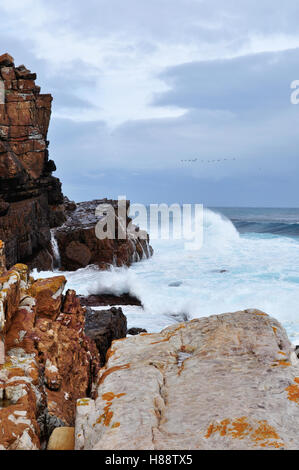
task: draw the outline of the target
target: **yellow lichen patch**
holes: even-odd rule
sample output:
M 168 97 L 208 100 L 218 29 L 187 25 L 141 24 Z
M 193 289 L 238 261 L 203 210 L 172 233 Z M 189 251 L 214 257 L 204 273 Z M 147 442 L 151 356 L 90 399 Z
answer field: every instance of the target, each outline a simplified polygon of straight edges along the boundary
M 295 402 L 295 403 L 299 404 L 299 386 L 297 385 L 296 384 L 299 384 L 299 379 L 297 376 L 294 380 L 295 384 L 294 384 L 289 386 L 285 389 L 288 393 L 288 399 Z
M 39 293 L 45 291 L 46 289 L 53 293 L 54 294 L 61 288 L 66 284 L 66 278 L 63 276 L 55 276 L 55 277 L 44 279 L 39 279 L 36 281 L 34 283 L 30 288 L 28 292 L 34 297 L 37 297 Z
M 99 386 L 104 381 L 107 376 L 116 371 L 128 369 L 130 367 L 130 363 L 119 366 L 115 366 L 110 368 L 103 373 L 100 378 L 98 384 Z
M 277 333 L 277 328 L 272 326 L 273 331 L 276 336 Z
M 79 399 L 77 402 L 77 406 L 88 406 L 89 404 L 89 399 L 85 398 L 87 399 L 84 398 L 83 399 Z
M 282 351 L 278 351 L 278 355 L 279 354 L 286 356 L 286 355 L 287 354 Z
M 209 438 L 216 433 L 218 433 L 222 436 L 230 437 L 234 439 L 242 440 L 246 438 L 250 439 L 255 447 L 257 446 L 265 448 L 270 447 L 278 448 L 283 447 L 283 443 L 276 431 L 272 426 L 270 426 L 266 420 L 256 421 L 256 425 L 251 425 L 245 416 L 233 420 L 229 419 L 225 419 L 218 423 L 214 423 L 210 424 L 205 435 L 205 438 Z

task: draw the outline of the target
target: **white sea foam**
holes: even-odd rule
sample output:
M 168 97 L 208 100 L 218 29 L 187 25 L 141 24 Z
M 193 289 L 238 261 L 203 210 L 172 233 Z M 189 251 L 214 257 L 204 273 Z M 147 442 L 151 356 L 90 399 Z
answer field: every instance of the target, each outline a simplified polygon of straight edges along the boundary
M 152 242 L 155 252 L 153 258 L 136 263 L 130 268 L 113 268 L 107 272 L 99 271 L 94 265 L 74 272 L 65 272 L 68 282 L 67 286 L 84 295 L 106 293 L 116 294 L 129 293 L 138 297 L 142 302 L 144 309 L 136 307 L 125 307 L 130 326 L 142 327 L 150 331 L 158 331 L 172 323 L 186 319 L 252 308 L 258 308 L 277 318 L 285 326 L 292 341 L 299 343 L 299 241 L 291 238 L 260 234 L 240 235 L 229 220 L 210 210 L 205 210 L 204 219 L 204 245 L 200 251 L 185 251 L 183 241 L 172 240 L 166 241 L 156 241 Z M 57 273 L 35 273 L 35 276 L 46 277 Z M 168 286 L 175 283 L 177 287 Z

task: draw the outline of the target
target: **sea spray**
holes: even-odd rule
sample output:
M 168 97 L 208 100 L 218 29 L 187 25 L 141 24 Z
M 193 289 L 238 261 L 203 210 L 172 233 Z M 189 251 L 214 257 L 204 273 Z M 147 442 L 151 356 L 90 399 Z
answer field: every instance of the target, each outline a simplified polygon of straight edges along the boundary
M 278 236 L 271 234 L 257 234 L 253 233 L 240 235 L 230 220 L 213 211 L 205 210 L 204 217 L 204 241 L 202 249 L 197 251 L 186 251 L 182 240 L 160 240 L 153 242 L 155 253 L 153 258 L 134 264 L 130 269 L 113 267 L 108 271 L 101 271 L 93 265 L 75 272 L 65 272 L 68 282 L 68 288 L 72 288 L 82 295 L 109 293 L 118 295 L 128 293 L 140 299 L 144 307 L 125 308 L 129 326 L 137 326 L 152 331 L 157 331 L 181 319 L 198 317 L 251 308 L 258 308 L 277 318 L 285 326 L 292 341 L 297 342 L 299 338 L 299 319 L 298 315 L 299 295 L 299 239 Z M 54 273 L 38 273 L 37 276 L 46 277 Z M 174 283 L 177 287 L 170 287 Z

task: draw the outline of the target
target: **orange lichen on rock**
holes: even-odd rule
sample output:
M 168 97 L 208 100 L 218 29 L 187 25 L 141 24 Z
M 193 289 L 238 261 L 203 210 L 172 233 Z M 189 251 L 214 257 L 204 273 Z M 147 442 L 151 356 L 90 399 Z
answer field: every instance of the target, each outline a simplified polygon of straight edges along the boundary
M 289 386 L 285 389 L 288 393 L 288 399 L 295 402 L 299 404 L 299 385 L 295 385 L 298 384 L 299 384 L 299 378 L 297 377 L 295 377 L 294 382 L 297 383 Z
M 104 408 L 104 413 L 101 415 L 99 417 L 96 422 L 97 424 L 101 424 L 103 420 L 103 425 L 107 427 L 110 423 L 112 419 L 113 415 L 113 411 L 110 410 L 110 408 L 112 404 L 112 402 L 108 402 L 106 406 Z
M 117 422 L 113 424 L 111 428 L 113 429 L 116 428 L 117 428 L 121 425 L 119 424 L 121 423 Z
M 185 328 L 187 327 L 183 324 L 180 325 L 180 326 L 173 331 L 172 331 L 163 339 L 155 342 L 149 343 L 153 345 L 169 341 L 176 333 L 178 331 L 181 329 Z
M 116 371 L 128 369 L 130 367 L 130 363 L 119 366 L 115 366 L 110 368 L 104 372 L 101 376 L 99 380 L 98 385 L 102 384 L 107 376 Z
M 257 425 L 255 428 L 250 424 L 245 416 L 233 420 L 227 419 L 222 420 L 220 423 L 214 423 L 210 424 L 205 435 L 205 438 L 210 438 L 213 434 L 218 433 L 222 436 L 227 436 L 236 439 L 242 440 L 247 437 L 253 442 L 255 446 L 266 447 L 271 447 L 278 448 L 283 447 L 283 442 L 279 442 L 281 440 L 274 428 L 268 424 L 266 420 L 257 421 Z
M 281 359 L 283 360 L 277 360 L 273 365 L 272 363 L 272 367 L 274 367 L 279 366 L 279 365 L 284 367 L 291 366 L 291 363 L 285 359 Z
M 109 392 L 107 393 L 106 393 L 102 395 L 102 399 L 106 401 L 111 401 L 115 398 L 119 398 L 127 394 L 123 393 L 115 394 L 113 392 Z
M 260 420 L 262 421 L 258 421 L 259 426 L 257 428 L 253 433 L 251 437 L 252 440 L 258 445 L 265 448 L 266 447 L 270 447 L 279 448 L 283 446 L 283 443 L 277 441 L 281 439 L 280 438 L 276 431 L 273 427 L 268 424 L 266 420 Z

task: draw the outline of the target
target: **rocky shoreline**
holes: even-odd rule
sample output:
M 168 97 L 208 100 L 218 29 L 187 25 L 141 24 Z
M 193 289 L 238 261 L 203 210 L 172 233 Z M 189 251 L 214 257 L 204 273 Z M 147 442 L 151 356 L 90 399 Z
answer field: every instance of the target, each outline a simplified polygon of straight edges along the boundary
M 178 323 L 158 333 L 150 334 L 138 328 L 127 329 L 127 320 L 119 305 L 142 305 L 138 299 L 127 294 L 116 296 L 108 294 L 77 296 L 75 291 L 67 289 L 63 270 L 73 271 L 93 263 L 103 270 L 112 266 L 127 266 L 153 255 L 148 237 L 126 235 L 125 239 L 99 240 L 95 235 L 96 209 L 99 204 L 110 204 L 119 218 L 117 201 L 104 199 L 75 204 L 63 195 L 60 181 L 51 175 L 56 165 L 49 159 L 47 135 L 51 111 L 52 95 L 43 95 L 35 84 L 36 75 L 23 66 L 15 67 L 13 58 L 6 53 L 0 57 L 0 74 L 5 86 L 5 104 L 0 106 L 0 450 L 88 450 L 239 449 L 296 449 L 299 412 L 299 361 L 285 331 L 277 321 L 259 310 L 248 310 Z M 60 269 L 57 276 L 46 279 L 33 279 L 30 269 L 49 270 Z M 132 221 L 128 215 L 121 225 L 127 227 Z M 99 306 L 108 308 L 100 310 L 91 310 Z
M 21 262 L 40 271 L 52 270 L 58 254 L 61 270 L 74 270 L 94 263 L 102 269 L 108 269 L 111 265 L 120 266 L 129 266 L 134 262 L 152 256 L 153 251 L 149 244 L 149 238 L 145 239 L 127 234 L 124 239 L 110 239 L 100 240 L 96 237 L 95 226 L 98 220 L 94 212 L 99 204 L 110 204 L 114 207 L 118 221 L 117 201 L 104 199 L 76 204 L 63 195 L 60 181 L 51 174 L 56 170 L 55 163 L 49 159 L 49 143 L 47 136 L 51 113 L 52 96 L 48 94 L 40 94 L 40 88 L 35 83 L 36 75 L 23 65 L 16 67 L 13 59 L 8 53 L 0 56 L 0 79 L 3 80 L 5 91 L 5 104 L 0 105 L 0 238 L 5 244 L 6 263 L 8 267 Z M 132 220 L 126 215 L 126 219 L 120 221 L 126 228 Z M 57 254 L 53 249 L 53 241 L 59 250 Z M 127 212 L 131 203 L 127 200 Z

